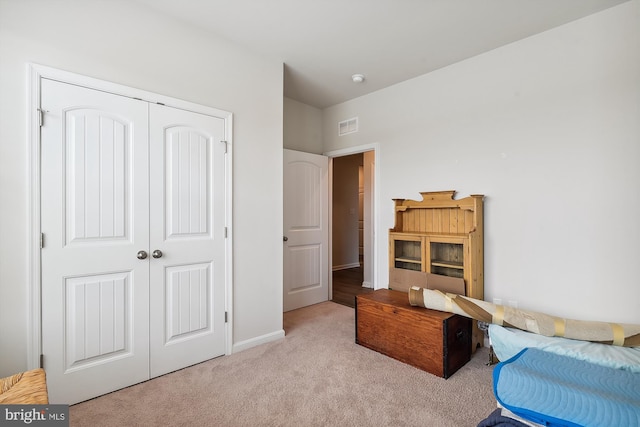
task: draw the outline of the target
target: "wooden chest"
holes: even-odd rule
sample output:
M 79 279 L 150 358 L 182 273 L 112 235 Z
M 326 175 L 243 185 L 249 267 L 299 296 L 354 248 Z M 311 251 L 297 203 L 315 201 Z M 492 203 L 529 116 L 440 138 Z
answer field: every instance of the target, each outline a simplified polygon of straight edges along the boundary
M 406 293 L 392 290 L 382 289 L 367 294 L 357 295 L 356 300 L 356 343 L 438 376 L 448 378 L 471 359 L 471 332 L 472 320 L 459 315 L 411 306 Z

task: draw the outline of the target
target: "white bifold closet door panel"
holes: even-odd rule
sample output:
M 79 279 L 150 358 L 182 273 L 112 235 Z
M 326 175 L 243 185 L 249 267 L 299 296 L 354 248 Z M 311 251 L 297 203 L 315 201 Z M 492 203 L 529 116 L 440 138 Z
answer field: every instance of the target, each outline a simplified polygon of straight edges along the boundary
M 44 246 L 41 252 L 42 294 L 42 344 L 50 401 L 54 403 L 75 403 L 143 381 L 155 376 L 224 354 L 224 258 L 224 142 L 224 119 L 198 114 L 43 78 L 41 88 L 41 108 L 45 112 L 41 136 L 41 227 L 44 237 Z
M 163 255 L 150 263 L 150 292 L 151 376 L 154 377 L 225 353 L 225 303 L 224 299 L 225 263 L 225 224 L 224 159 L 226 147 L 222 140 L 225 134 L 224 119 L 151 104 L 150 124 L 151 230 L 150 235 L 152 258 L 160 250 Z

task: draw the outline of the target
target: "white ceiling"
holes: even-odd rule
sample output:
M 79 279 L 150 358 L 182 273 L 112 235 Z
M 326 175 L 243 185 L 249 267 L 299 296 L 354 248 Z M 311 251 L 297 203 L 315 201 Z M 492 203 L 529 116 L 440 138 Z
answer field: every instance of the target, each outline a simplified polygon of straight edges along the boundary
M 135 0 L 151 8 L 207 30 L 246 48 L 285 64 L 284 96 L 320 108 L 336 104 L 429 72 L 619 4 L 629 0 Z M 356 84 L 350 80 L 353 73 L 363 73 L 366 77 L 364 83 Z

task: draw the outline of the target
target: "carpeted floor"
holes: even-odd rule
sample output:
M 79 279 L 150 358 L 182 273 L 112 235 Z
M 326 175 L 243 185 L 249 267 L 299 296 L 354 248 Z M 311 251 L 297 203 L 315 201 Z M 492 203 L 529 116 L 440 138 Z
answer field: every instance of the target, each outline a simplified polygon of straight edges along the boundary
M 286 338 L 200 364 L 70 407 L 70 426 L 371 426 L 413 426 L 456 427 L 475 426 L 495 408 L 491 385 L 492 368 L 485 365 L 488 360 L 487 348 L 478 350 L 469 363 L 447 380 L 432 375 L 355 344 L 354 339 L 354 309 L 330 301 L 290 312 L 284 314 Z

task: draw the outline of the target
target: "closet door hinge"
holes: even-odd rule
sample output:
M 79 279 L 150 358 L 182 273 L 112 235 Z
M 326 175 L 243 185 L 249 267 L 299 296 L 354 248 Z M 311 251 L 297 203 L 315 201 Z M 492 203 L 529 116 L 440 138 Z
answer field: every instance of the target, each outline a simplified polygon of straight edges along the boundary
M 43 126 L 44 118 L 44 112 L 42 109 L 38 108 L 37 110 L 38 114 L 38 123 L 39 127 L 41 127 Z
M 221 143 L 223 143 L 225 147 L 225 154 L 229 153 L 228 152 L 228 141 L 222 140 Z
M 226 227 L 224 227 L 224 238 L 228 238 L 228 228 Z
M 225 323 L 228 323 L 228 312 L 225 311 Z
M 41 233 L 40 243 L 40 247 L 41 249 L 44 248 L 45 244 L 45 237 L 44 233 Z
M 42 353 L 40 356 L 40 368 L 44 368 L 44 356 Z

